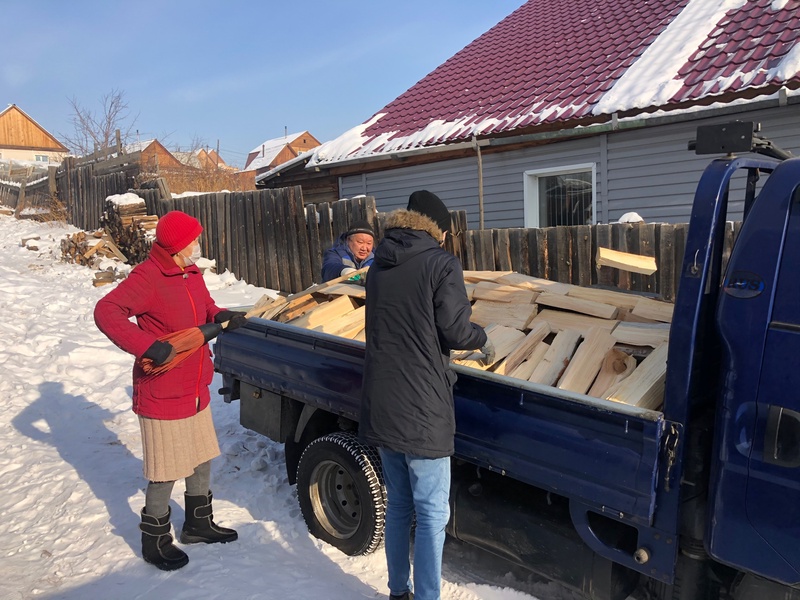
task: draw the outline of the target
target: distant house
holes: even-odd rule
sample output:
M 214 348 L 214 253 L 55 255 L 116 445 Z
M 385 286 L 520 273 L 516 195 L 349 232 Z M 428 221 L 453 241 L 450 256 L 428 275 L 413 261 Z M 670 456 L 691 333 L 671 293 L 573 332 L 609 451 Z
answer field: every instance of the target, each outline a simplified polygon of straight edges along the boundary
M 256 177 L 262 173 L 266 172 L 279 165 L 296 158 L 301 154 L 309 151 L 319 146 L 320 142 L 307 131 L 289 135 L 279 138 L 267 140 L 255 148 L 249 153 L 243 171 L 256 171 Z
M 141 152 L 141 171 L 157 173 L 165 169 L 181 169 L 184 165 L 164 146 L 157 139 L 153 139 L 125 145 L 125 151 L 128 155 L 137 152 Z
M 239 170 L 226 164 L 224 160 L 220 157 L 214 149 L 208 150 L 201 148 L 190 152 L 186 151 L 171 151 L 172 155 L 184 165 L 194 168 L 201 169 L 221 169 L 231 171 Z
M 405 206 L 409 193 L 424 187 L 438 194 L 451 209 L 466 209 L 471 227 L 514 227 L 613 222 L 633 210 L 649 221 L 687 222 L 696 183 L 709 159 L 686 150 L 699 125 L 739 119 L 761 122 L 764 133 L 778 145 L 797 154 L 800 145 L 800 0 L 653 0 L 638 3 L 627 0 L 574 0 L 568 3 L 530 0 L 361 124 L 317 148 L 301 163 L 294 161 L 257 176 L 257 186 L 321 184 L 325 178 L 336 191 L 327 200 L 364 194 L 374 196 L 381 211 Z M 742 203 L 735 196 L 728 219 L 741 219 Z
M 5 160 L 32 161 L 43 163 L 59 164 L 68 153 L 68 148 L 17 106 L 13 104 L 0 112 L 0 159 Z

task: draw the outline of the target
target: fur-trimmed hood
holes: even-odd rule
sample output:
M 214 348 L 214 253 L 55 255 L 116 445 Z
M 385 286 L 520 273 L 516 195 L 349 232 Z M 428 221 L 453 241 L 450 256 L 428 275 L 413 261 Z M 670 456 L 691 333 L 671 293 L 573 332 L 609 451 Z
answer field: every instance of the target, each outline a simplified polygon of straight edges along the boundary
M 434 250 L 441 251 L 439 244 L 442 232 L 433 220 L 426 216 L 413 211 L 403 210 L 396 210 L 387 217 L 384 236 L 374 252 L 375 260 L 373 264 L 388 268 L 402 264 L 423 252 Z
M 409 229 L 423 231 L 429 234 L 437 243 L 441 240 L 443 232 L 432 219 L 418 212 L 401 209 L 390 212 L 386 220 L 385 227 L 386 230 L 397 228 L 400 229 Z

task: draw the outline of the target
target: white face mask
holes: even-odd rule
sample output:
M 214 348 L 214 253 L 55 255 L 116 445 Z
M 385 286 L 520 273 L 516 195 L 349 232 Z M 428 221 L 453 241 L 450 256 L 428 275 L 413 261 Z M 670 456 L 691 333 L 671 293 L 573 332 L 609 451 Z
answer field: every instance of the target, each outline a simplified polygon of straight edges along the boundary
M 184 256 L 182 255 L 185 265 L 188 266 L 196 264 L 198 260 L 202 257 L 202 251 L 199 243 L 194 246 L 191 256 Z

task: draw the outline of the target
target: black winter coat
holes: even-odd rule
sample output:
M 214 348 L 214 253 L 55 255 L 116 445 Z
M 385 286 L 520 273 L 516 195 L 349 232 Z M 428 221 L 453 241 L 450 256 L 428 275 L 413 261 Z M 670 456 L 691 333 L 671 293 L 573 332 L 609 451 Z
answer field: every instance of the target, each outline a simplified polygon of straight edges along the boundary
M 461 266 L 456 257 L 439 247 L 441 232 L 432 220 L 417 213 L 400 210 L 391 214 L 387 220 L 385 236 L 375 251 L 375 260 L 369 271 L 366 283 L 366 351 L 360 422 L 360 437 L 367 443 L 399 452 L 429 458 L 452 456 L 454 449 L 455 417 L 452 389 L 457 376 L 449 365 L 450 349 L 478 349 L 486 343 L 486 335 L 481 327 L 470 322 L 471 307 L 466 293 Z

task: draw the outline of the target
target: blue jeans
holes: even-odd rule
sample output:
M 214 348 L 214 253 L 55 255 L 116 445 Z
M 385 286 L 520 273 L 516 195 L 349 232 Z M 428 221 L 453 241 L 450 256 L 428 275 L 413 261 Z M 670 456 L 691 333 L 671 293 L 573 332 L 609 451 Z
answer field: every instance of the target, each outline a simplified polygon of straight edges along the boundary
M 429 459 L 379 448 L 387 494 L 387 506 L 385 528 L 385 550 L 387 561 L 390 593 L 396 596 L 412 590 L 410 574 L 410 533 L 413 515 L 416 510 L 416 518 L 413 589 L 416 600 L 440 600 L 441 566 L 446 524 L 449 518 L 450 458 Z

